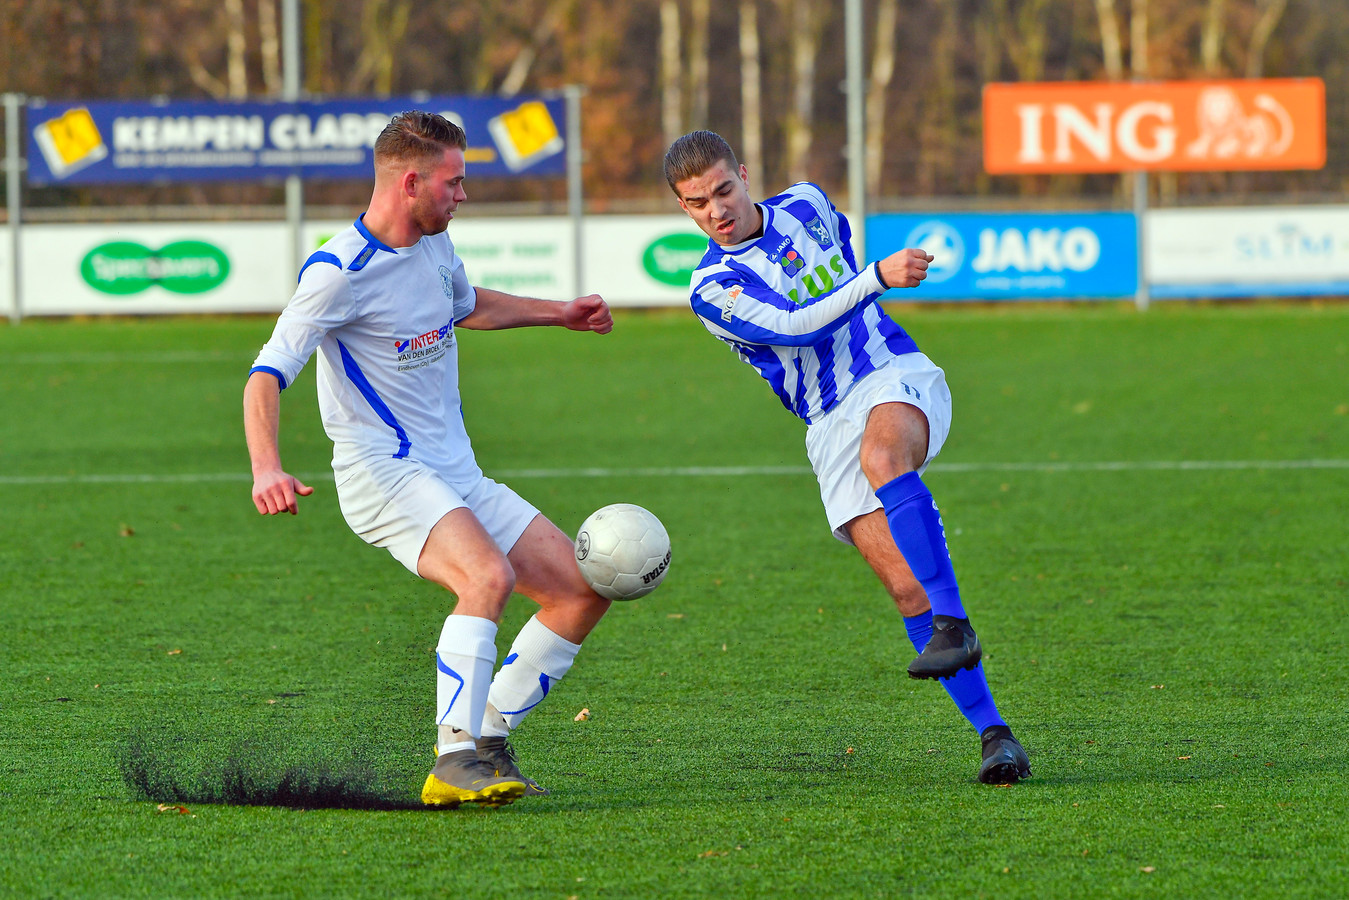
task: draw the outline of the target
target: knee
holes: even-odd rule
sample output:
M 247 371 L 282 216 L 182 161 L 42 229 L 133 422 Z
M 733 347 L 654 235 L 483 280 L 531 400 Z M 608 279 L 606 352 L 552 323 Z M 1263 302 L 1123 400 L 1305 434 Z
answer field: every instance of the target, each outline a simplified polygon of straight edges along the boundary
M 514 590 L 516 583 L 516 573 L 507 558 L 503 556 L 489 564 L 477 567 L 468 575 L 474 592 L 485 599 L 497 601 L 504 604 Z
M 863 443 L 860 455 L 860 463 L 863 473 L 874 489 L 916 469 L 901 448 L 879 443 Z

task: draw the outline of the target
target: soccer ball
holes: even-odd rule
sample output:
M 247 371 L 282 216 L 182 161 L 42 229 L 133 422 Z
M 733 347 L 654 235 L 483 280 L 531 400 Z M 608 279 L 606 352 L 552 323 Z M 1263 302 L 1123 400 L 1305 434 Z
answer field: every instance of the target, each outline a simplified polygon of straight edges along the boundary
M 654 590 L 665 577 L 671 557 L 669 537 L 662 523 L 649 511 L 633 504 L 619 503 L 603 507 L 590 515 L 581 525 L 574 544 L 575 556 L 582 575 L 596 593 L 610 600 L 631 600 L 644 596 Z

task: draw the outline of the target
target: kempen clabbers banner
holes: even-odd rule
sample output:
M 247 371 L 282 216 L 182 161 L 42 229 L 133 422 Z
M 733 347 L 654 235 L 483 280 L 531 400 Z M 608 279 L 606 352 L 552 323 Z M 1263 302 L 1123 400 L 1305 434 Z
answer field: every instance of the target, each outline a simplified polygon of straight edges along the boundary
M 102 101 L 30 102 L 27 107 L 28 157 L 27 181 L 33 185 L 171 181 L 259 180 L 296 174 L 308 177 L 368 179 L 372 174 L 372 144 L 393 115 L 412 108 L 441 113 L 464 127 L 470 143 L 465 155 L 474 176 L 555 176 L 565 174 L 565 101 L 561 99 L 447 96 L 407 97 L 288 102 L 150 101 Z

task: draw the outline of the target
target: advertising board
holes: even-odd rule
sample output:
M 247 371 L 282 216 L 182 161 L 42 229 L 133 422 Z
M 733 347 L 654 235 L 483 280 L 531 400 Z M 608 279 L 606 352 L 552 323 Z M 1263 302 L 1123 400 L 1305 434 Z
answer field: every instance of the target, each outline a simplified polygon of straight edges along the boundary
M 1269 296 L 1349 295 L 1349 205 L 1313 207 L 1269 207 L 1214 209 L 1160 209 L 1149 212 L 1145 239 L 1152 294 L 1158 298 Z
M 1102 212 L 1094 213 L 998 213 L 879 214 L 866 219 L 867 261 L 874 261 L 900 248 L 921 248 L 934 255 L 926 280 L 916 289 L 888 291 L 887 300 L 1025 300 L 1059 298 L 1120 298 L 1132 296 L 1137 288 L 1137 241 L 1134 215 L 1130 213 Z
M 290 176 L 369 179 L 373 171 L 373 143 L 393 115 L 412 108 L 438 112 L 463 126 L 469 141 L 465 156 L 474 176 L 561 175 L 565 170 L 565 102 L 561 99 L 434 96 L 283 102 L 172 101 L 167 103 L 106 101 L 32 102 L 27 106 L 28 182 L 33 185 L 124 182 L 254 180 Z
M 1085 172 L 1292 169 L 1316 169 L 1325 166 L 1325 83 L 1315 78 L 1152 82 L 994 83 L 983 88 L 984 168 L 994 174 Z

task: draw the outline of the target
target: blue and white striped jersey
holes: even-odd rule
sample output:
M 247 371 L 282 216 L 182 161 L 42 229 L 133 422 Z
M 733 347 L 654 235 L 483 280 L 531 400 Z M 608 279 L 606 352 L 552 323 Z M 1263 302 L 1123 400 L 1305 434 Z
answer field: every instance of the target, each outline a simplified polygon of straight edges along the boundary
M 764 217 L 763 236 L 727 247 L 709 240 L 709 249 L 692 275 L 691 306 L 706 328 L 760 373 L 788 410 L 810 424 L 835 406 L 862 377 L 897 356 L 918 351 L 915 343 L 882 309 L 877 300 L 886 289 L 873 265 L 859 272 L 850 243 L 852 229 L 817 185 L 801 182 L 759 204 Z
M 285 389 L 318 349 L 318 399 L 325 430 L 334 443 L 333 468 L 338 471 L 368 458 L 411 458 L 425 463 L 454 484 L 470 483 L 481 476 L 464 426 L 459 390 L 455 325 L 474 310 L 477 296 L 446 233 L 424 236 L 411 247 L 393 249 L 374 238 L 359 219 L 310 256 L 300 274 L 297 290 L 280 316 L 273 333 L 257 357 L 252 370 L 271 372 Z

